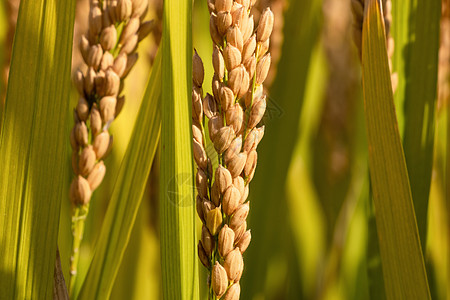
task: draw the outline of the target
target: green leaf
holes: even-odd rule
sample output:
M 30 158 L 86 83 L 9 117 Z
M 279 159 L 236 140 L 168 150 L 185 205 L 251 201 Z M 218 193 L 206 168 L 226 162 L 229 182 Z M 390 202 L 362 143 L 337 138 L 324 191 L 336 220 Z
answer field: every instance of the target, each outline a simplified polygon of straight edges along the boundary
M 162 267 L 163 299 L 198 299 L 199 295 L 198 276 L 198 260 L 196 252 L 196 220 L 193 175 L 192 141 L 191 124 L 192 44 L 192 0 L 165 0 L 164 4 L 162 48 L 163 52 L 162 65 L 162 124 L 161 147 L 160 192 L 161 259 Z
M 383 21 L 378 0 L 369 0 L 363 28 L 362 60 L 363 70 L 363 85 L 366 121 L 369 149 L 369 164 L 378 235 L 386 292 L 388 299 L 430 299 L 430 295 L 427 280 L 411 195 L 408 176 L 400 138 L 393 99 L 387 55 Z
M 79 296 L 80 299 L 108 299 L 110 295 L 123 255 L 128 244 L 129 239 L 144 192 L 147 180 L 158 143 L 161 126 L 160 102 L 161 92 L 161 52 L 156 58 L 146 90 L 126 153 L 119 172 L 100 234 L 99 240 L 90 267 Z
M 51 299 L 53 291 L 53 272 L 55 264 L 60 207 L 60 203 L 67 198 L 67 193 L 63 188 L 68 164 L 65 150 L 68 142 L 68 121 L 67 114 L 69 110 L 70 76 L 75 0 L 62 1 L 54 0 L 37 0 L 33 1 L 22 1 L 20 9 L 12 58 L 7 97 L 1 125 L 0 152 L 0 229 L 0 290 L 3 297 L 10 299 Z
M 289 7 L 284 16 L 285 23 L 283 33 L 285 37 L 277 72 L 277 76 L 269 93 L 269 100 L 264 138 L 258 148 L 258 166 L 253 180 L 250 186 L 250 202 L 249 227 L 252 231 L 252 241 L 245 255 L 245 270 L 242 279 L 242 299 L 251 299 L 259 295 L 264 295 L 268 298 L 275 297 L 283 297 L 276 293 L 281 291 L 288 292 L 286 286 L 288 282 L 288 266 L 297 277 L 298 265 L 292 261 L 289 256 L 294 254 L 293 233 L 290 228 L 289 209 L 286 194 L 287 175 L 299 132 L 299 118 L 301 114 L 305 93 L 308 73 L 311 63 L 311 55 L 318 39 L 320 32 L 320 22 L 321 0 L 312 1 L 289 1 Z M 295 293 L 299 288 L 297 284 L 299 279 L 291 277 L 291 286 L 295 287 Z M 286 298 L 300 298 L 300 296 L 286 296 Z M 264 282 L 271 282 L 265 286 Z
M 411 11 L 409 36 L 415 37 L 409 41 L 409 54 L 406 58 L 406 83 L 403 90 L 397 91 L 404 94 L 405 123 L 403 144 L 417 220 L 422 249 L 425 249 L 426 242 L 428 207 L 428 201 L 430 189 L 434 147 L 434 136 L 436 116 L 437 81 L 441 1 L 435 0 L 418 1 Z

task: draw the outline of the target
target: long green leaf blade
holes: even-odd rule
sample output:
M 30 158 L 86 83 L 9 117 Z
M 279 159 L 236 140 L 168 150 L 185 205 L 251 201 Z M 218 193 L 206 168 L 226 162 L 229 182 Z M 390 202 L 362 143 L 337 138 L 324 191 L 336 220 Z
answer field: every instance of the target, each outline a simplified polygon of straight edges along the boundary
M 143 196 L 160 135 L 161 125 L 161 114 L 160 110 L 161 102 L 161 57 L 160 52 L 156 58 L 142 103 L 136 120 L 131 139 L 121 166 L 108 209 L 91 265 L 79 296 L 80 299 L 108 299 L 110 295 L 124 253 L 127 246 L 140 204 Z
M 161 145 L 160 202 L 161 247 L 163 293 L 164 299 L 198 299 L 199 295 L 198 278 L 198 261 L 196 253 L 195 217 L 191 121 L 191 104 L 192 35 L 191 30 L 192 0 L 165 0 L 164 5 L 162 47 L 163 52 L 162 67 L 162 122 Z
M 7 97 L 3 114 L 0 147 L 0 289 L 2 297 L 10 299 L 51 299 L 53 290 L 53 272 L 55 263 L 59 217 L 61 199 L 65 199 L 64 180 L 68 166 L 65 153 L 68 134 L 68 123 L 67 114 L 69 107 L 70 73 L 75 0 L 62 1 L 54 0 L 35 0 L 21 2 L 17 26 L 10 73 Z
M 383 21 L 378 0 L 369 0 L 363 28 L 363 44 L 362 53 L 364 98 L 369 150 L 369 163 L 376 215 L 376 219 L 386 292 L 388 299 L 430 299 L 430 295 L 427 280 L 411 195 L 408 176 L 400 138 L 393 99 L 387 55 Z
M 441 1 L 437 0 L 418 1 L 411 19 L 415 21 L 410 30 L 410 35 L 415 37 L 414 41 L 410 41 L 410 56 L 407 62 L 408 68 L 408 80 L 404 91 L 405 95 L 405 114 L 404 149 L 417 220 L 422 249 L 425 249 L 426 241 L 428 206 L 428 201 L 430 189 L 434 147 L 434 137 L 436 113 L 437 83 L 439 40 L 440 13 Z

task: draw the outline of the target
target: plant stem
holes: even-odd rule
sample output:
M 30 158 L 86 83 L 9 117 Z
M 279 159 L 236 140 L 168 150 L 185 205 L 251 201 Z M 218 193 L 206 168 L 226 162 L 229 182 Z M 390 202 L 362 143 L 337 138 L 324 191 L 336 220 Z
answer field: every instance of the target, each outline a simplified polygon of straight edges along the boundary
M 84 206 L 79 206 L 74 209 L 74 213 L 72 219 L 72 230 L 73 240 L 71 253 L 70 264 L 69 294 L 71 299 L 73 298 L 74 287 L 76 281 L 77 269 L 79 258 L 79 250 L 81 242 L 83 238 L 84 229 L 85 221 L 88 211 L 89 207 L 88 205 Z

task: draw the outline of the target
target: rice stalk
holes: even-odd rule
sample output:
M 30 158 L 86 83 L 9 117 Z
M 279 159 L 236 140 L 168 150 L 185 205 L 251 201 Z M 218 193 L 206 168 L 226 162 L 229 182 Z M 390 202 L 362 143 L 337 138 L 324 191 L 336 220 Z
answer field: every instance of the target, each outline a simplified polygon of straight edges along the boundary
M 203 94 L 204 69 L 202 61 L 196 52 L 193 58 L 192 124 L 194 157 L 198 168 L 196 178 L 197 196 L 196 200 L 197 212 L 203 224 L 201 240 L 198 244 L 198 254 L 201 262 L 209 271 L 209 299 L 240 299 L 240 282 L 244 267 L 243 254 L 249 245 L 252 233 L 247 228 L 246 221 L 251 204 L 247 201 L 249 185 L 255 173 L 257 162 L 257 147 L 264 134 L 264 126 L 259 126 L 266 109 L 266 98 L 263 88 L 263 83 L 268 74 L 272 57 L 268 51 L 275 17 L 269 7 L 264 10 L 256 30 L 251 9 L 256 1 L 245 1 L 219 0 L 208 2 L 210 14 L 210 31 L 214 46 L 212 61 L 214 72 L 212 83 L 213 94 Z M 206 150 L 206 117 L 209 131 L 209 137 L 218 155 L 218 167 L 214 169 Z
M 82 239 L 84 230 L 84 223 L 89 210 L 89 203 L 93 192 L 101 183 L 107 171 L 103 160 L 111 150 L 114 138 L 109 133 L 109 127 L 122 110 L 125 100 L 125 96 L 121 94 L 124 87 L 124 80 L 138 59 L 137 49 L 139 42 L 149 34 L 152 28 L 152 21 L 144 22 L 148 4 L 147 0 L 113 0 L 105 1 L 91 0 L 90 4 L 88 32 L 81 37 L 79 46 L 81 54 L 85 63 L 85 71 L 78 69 L 74 76 L 74 82 L 80 96 L 74 112 L 74 126 L 70 135 L 70 139 L 72 150 L 72 167 L 75 175 L 70 188 L 70 197 L 72 205 L 72 224 L 73 242 L 70 266 L 70 282 L 69 291 L 73 292 L 76 277 L 80 243 Z

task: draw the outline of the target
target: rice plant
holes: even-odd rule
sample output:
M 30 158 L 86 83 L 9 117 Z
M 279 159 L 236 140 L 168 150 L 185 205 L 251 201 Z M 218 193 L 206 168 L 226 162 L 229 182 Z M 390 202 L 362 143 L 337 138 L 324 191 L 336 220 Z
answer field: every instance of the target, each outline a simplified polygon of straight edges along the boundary
M 328 299 L 449 299 L 450 208 L 450 115 L 450 1 L 446 0 L 108 0 L 6 0 L 0 7 L 0 273 L 0 299 Z

